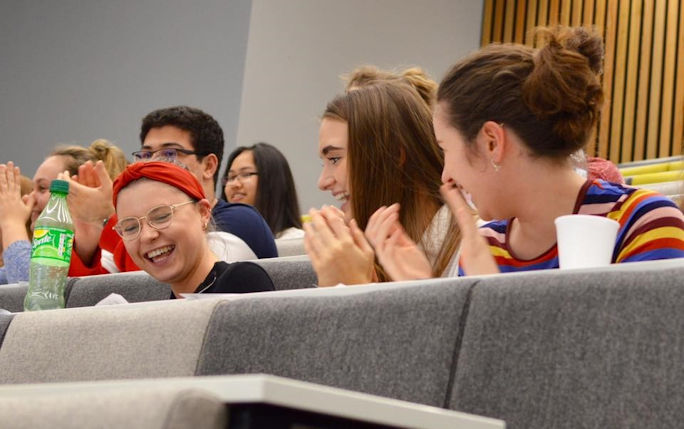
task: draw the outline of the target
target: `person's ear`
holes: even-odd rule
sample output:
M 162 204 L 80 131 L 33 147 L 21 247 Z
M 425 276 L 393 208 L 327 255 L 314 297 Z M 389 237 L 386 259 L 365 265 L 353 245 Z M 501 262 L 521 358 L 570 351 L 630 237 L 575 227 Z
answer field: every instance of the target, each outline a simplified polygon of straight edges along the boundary
M 199 200 L 197 204 L 201 218 L 203 227 L 206 231 L 206 227 L 211 220 L 211 206 L 210 202 L 206 199 Z
M 483 124 L 481 131 L 483 147 L 483 152 L 489 160 L 494 166 L 499 166 L 502 162 L 506 144 L 506 139 L 504 125 L 493 121 L 488 121 Z
M 213 154 L 208 154 L 203 157 L 202 162 L 203 169 L 202 172 L 204 179 L 213 179 L 215 173 L 219 167 L 217 155 Z

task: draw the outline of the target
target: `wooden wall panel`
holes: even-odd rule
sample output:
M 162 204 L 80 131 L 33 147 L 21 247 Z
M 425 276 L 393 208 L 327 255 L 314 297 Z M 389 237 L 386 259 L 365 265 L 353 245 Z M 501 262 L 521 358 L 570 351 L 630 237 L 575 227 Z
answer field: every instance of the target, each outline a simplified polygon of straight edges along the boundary
M 515 9 L 514 11 L 516 1 L 507 0 L 505 3 L 504 16 L 504 22 L 503 41 L 507 43 L 513 42 L 514 33 L 513 31 L 516 18 L 515 15 Z
M 678 42 L 677 65 L 677 70 L 675 96 L 673 123 L 673 140 L 674 144 L 672 154 L 677 155 L 684 153 L 684 73 L 681 72 L 684 68 L 684 6 L 680 3 L 679 17 Z M 679 139 L 679 144 L 676 143 Z
M 537 11 L 538 5 L 537 0 L 528 0 L 527 7 L 527 11 L 525 31 L 523 43 L 527 45 L 532 45 L 533 39 L 532 31 L 531 30 L 537 26 Z
M 649 96 L 649 113 L 647 127 L 646 156 L 648 159 L 657 157 L 659 140 L 660 108 L 662 84 L 663 59 L 664 55 L 664 34 L 666 6 L 667 0 L 655 0 L 655 16 L 653 32 L 652 52 L 652 61 L 651 78 Z
M 493 10 L 494 18 L 493 16 L 492 42 L 503 42 L 503 29 L 505 5 L 506 1 L 504 0 L 495 0 L 495 4 Z
M 561 0 L 560 8 L 559 23 L 565 26 L 571 26 L 572 11 L 571 7 L 572 7 L 572 0 Z
M 672 142 L 672 130 L 673 108 L 676 73 L 675 67 L 676 63 L 677 45 L 676 47 L 679 5 L 679 1 L 669 1 L 666 15 L 665 44 L 663 80 L 661 107 L 661 120 L 659 137 L 658 154 L 659 157 L 669 156 L 672 152 L 670 147 L 666 143 Z M 668 43 L 673 40 L 676 43 Z
M 634 145 L 634 129 L 636 122 L 636 103 L 638 76 L 639 67 L 632 66 L 639 63 L 639 39 L 641 28 L 642 4 L 643 0 L 631 0 L 631 8 L 629 28 L 628 49 L 626 60 L 626 64 L 633 65 L 626 68 L 624 111 L 622 121 L 623 125 L 622 130 L 622 137 L 620 141 L 624 143 L 621 148 L 622 153 L 620 159 L 633 159 Z
M 631 9 L 629 1 L 622 0 L 618 12 L 618 17 L 616 39 L 615 64 L 613 78 L 613 93 L 611 105 L 612 111 L 609 119 L 610 123 L 609 152 L 608 159 L 619 159 L 621 150 L 621 135 L 623 128 L 626 124 L 623 122 L 625 111 L 625 97 L 627 90 L 625 85 L 627 66 L 627 52 L 629 31 L 629 21 Z M 606 111 L 603 116 L 608 116 Z
M 604 38 L 605 58 L 601 79 L 605 99 L 601 116 L 587 146 L 587 153 L 610 159 L 616 163 L 682 154 L 684 150 L 684 0 L 485 0 L 483 12 L 482 46 L 494 42 L 512 42 L 539 46 L 539 42 L 532 37 L 532 31 L 535 26 L 568 25 L 581 25 L 593 28 Z
M 481 33 L 481 45 L 485 46 L 490 43 L 492 39 L 491 35 L 493 26 L 493 17 L 494 1 L 485 1 L 484 5 L 483 14 L 483 20 Z
M 653 1 L 645 1 L 642 13 L 642 35 L 641 42 L 639 74 L 637 110 L 637 117 L 635 127 L 635 140 L 633 158 L 639 160 L 646 158 L 646 138 L 647 122 L 649 107 L 649 99 L 651 68 L 652 42 L 654 15 L 654 6 Z
M 526 22 L 526 18 L 527 0 L 517 0 L 516 8 L 515 29 L 515 33 L 514 40 L 519 41 L 524 41 L 524 35 Z
M 576 0 L 572 2 L 572 15 L 570 25 L 574 26 L 578 26 L 582 25 L 582 11 L 583 5 L 581 1 L 577 0 Z

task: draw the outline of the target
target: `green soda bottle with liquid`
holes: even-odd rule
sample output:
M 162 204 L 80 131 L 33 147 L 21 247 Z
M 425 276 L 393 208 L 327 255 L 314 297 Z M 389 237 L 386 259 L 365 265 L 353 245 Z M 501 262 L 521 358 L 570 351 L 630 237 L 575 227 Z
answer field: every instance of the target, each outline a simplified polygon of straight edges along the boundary
M 65 307 L 65 289 L 73 245 L 74 229 L 72 220 L 66 200 L 69 190 L 69 182 L 62 180 L 52 180 L 50 188 L 51 195 L 46 206 L 36 221 L 34 227 L 29 276 L 29 286 L 24 302 L 24 309 L 28 311 L 52 309 Z

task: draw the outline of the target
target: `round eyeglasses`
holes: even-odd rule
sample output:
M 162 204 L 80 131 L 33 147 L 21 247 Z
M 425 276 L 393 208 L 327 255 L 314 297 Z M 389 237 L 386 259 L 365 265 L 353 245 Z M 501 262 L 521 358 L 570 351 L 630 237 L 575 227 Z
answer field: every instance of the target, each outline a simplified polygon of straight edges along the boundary
M 158 159 L 175 160 L 178 156 L 179 153 L 186 155 L 197 155 L 197 152 L 188 149 L 171 147 L 167 147 L 153 151 L 148 150 L 144 150 L 133 152 L 132 154 L 136 162 L 137 161 L 148 161 L 154 159 Z
M 129 217 L 120 219 L 114 227 L 114 230 L 125 240 L 132 240 L 136 238 L 140 235 L 142 228 L 142 220 L 146 219 L 149 226 L 157 230 L 167 228 L 171 223 L 176 208 L 189 204 L 197 202 L 193 200 L 171 205 L 163 205 L 155 207 L 149 210 L 145 216 L 139 217 Z

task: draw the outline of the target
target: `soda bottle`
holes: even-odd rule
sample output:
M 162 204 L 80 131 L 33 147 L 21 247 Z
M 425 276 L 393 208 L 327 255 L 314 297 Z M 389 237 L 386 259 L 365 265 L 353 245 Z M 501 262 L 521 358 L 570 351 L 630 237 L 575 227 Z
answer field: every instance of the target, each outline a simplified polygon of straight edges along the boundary
M 69 191 L 69 182 L 62 180 L 52 180 L 50 187 L 51 195 L 46 206 L 36 221 L 34 226 L 29 275 L 29 287 L 24 302 L 24 309 L 28 311 L 61 308 L 65 308 L 65 289 L 72 251 L 74 232 L 73 222 L 68 208 L 66 198 Z

